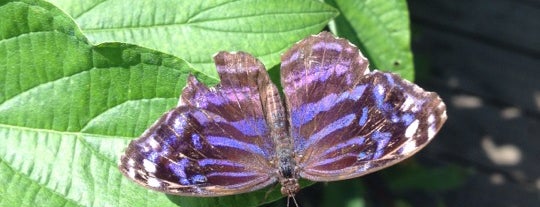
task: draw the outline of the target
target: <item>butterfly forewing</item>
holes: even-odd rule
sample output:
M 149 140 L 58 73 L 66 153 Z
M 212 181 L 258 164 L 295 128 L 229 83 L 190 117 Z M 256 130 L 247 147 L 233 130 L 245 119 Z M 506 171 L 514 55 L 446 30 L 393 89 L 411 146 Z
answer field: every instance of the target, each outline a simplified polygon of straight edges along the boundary
M 357 48 L 351 45 L 348 41 L 341 39 L 337 39 L 328 33 L 324 32 L 318 35 L 309 37 L 301 41 L 294 46 L 282 56 L 282 61 L 281 80 L 284 90 L 287 109 L 289 114 L 290 129 L 290 133 L 294 141 L 295 149 L 296 153 L 304 151 L 309 138 L 301 135 L 301 131 L 315 131 L 318 129 L 312 127 L 323 127 L 322 120 L 313 116 L 320 112 L 324 112 L 330 109 L 335 100 L 333 95 L 343 92 L 353 87 L 367 71 L 368 63 L 366 59 L 360 55 Z M 313 108 L 309 103 L 319 102 L 324 101 L 329 108 Z
M 315 181 L 327 181 L 353 178 L 391 165 L 408 157 L 425 145 L 441 127 L 446 118 L 444 105 L 436 94 L 427 92 L 394 74 L 375 71 L 369 73 L 367 60 L 359 53 L 357 48 L 342 39 L 337 39 L 327 32 L 301 41 L 283 56 L 282 77 L 290 123 L 290 134 L 294 141 L 296 157 L 300 176 Z
M 275 147 L 269 135 L 270 131 L 265 120 L 259 87 L 264 88 L 271 84 L 263 65 L 249 54 L 241 53 L 234 54 L 222 52 L 214 57 L 222 82 L 213 88 L 208 88 L 191 76 L 182 94 L 179 106 L 166 114 L 138 139 L 131 142 L 126 153 L 122 158 L 120 168 L 123 173 L 137 182 L 156 190 L 172 194 L 200 196 L 216 196 L 234 194 L 256 190 L 276 181 L 270 159 L 274 157 Z

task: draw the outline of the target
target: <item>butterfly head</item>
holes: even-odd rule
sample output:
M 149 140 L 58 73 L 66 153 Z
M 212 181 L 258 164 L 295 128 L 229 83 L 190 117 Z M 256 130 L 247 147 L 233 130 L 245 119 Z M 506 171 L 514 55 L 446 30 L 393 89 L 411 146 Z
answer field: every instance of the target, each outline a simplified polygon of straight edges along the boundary
M 281 181 L 282 188 L 281 186 L 281 191 L 282 195 L 290 197 L 292 197 L 297 193 L 299 192 L 300 188 L 300 186 L 298 182 L 298 179 L 294 178 L 286 178 Z
M 300 188 L 300 186 L 297 178 L 285 178 L 280 181 L 281 185 L 282 185 L 281 190 L 282 195 L 287 196 L 287 207 L 291 206 L 289 205 L 290 199 L 292 199 L 296 207 L 298 207 L 299 206 L 294 196 L 295 194 L 299 192 Z

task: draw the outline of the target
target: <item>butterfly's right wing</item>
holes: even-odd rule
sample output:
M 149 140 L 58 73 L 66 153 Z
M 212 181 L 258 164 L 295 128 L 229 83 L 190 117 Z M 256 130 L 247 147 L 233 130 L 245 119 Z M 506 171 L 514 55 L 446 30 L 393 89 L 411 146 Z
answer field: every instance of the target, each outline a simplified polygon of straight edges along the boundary
M 269 160 L 275 156 L 274 143 L 269 136 L 269 128 L 266 123 L 263 106 L 265 89 L 274 87 L 270 81 L 263 65 L 248 53 L 229 53 L 221 52 L 214 57 L 221 80 L 220 84 L 212 88 L 208 88 L 199 82 L 191 75 L 188 80 L 188 85 L 184 88 L 179 106 L 164 115 L 138 139 L 132 141 L 121 159 L 120 170 L 129 178 L 146 187 L 171 194 L 194 196 L 220 196 L 253 191 L 264 187 L 276 181 L 275 171 Z
M 357 177 L 394 164 L 412 155 L 428 143 L 446 120 L 445 105 L 435 93 L 428 92 L 394 74 L 375 71 L 370 73 L 367 60 L 361 55 L 356 47 L 345 40 L 336 38 L 329 33 L 324 32 L 318 35 L 309 37 L 298 43 L 282 56 L 282 83 L 285 93 L 290 125 L 290 133 L 294 141 L 295 153 L 300 176 L 315 181 L 326 181 L 339 180 Z

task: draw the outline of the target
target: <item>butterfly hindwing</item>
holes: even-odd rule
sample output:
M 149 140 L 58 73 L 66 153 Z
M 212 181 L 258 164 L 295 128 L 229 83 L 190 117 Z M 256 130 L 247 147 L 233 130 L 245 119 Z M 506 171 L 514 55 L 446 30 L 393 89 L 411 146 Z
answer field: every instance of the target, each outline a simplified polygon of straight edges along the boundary
M 229 53 L 221 52 L 214 57 L 221 80 L 220 84 L 210 89 L 199 82 L 192 76 L 188 79 L 188 83 L 182 94 L 178 107 L 168 112 L 138 139 L 131 142 L 121 161 L 120 169 L 128 177 L 141 184 L 156 190 L 172 194 L 198 196 L 217 196 L 241 193 L 259 189 L 276 181 L 273 168 L 268 160 L 275 155 L 275 147 L 270 137 L 270 130 L 266 123 L 261 97 L 266 101 L 259 88 L 275 87 L 269 80 L 263 65 L 249 54 L 243 53 Z
M 320 114 L 320 119 L 326 120 L 320 123 L 334 128 L 324 127 L 317 131 L 304 133 L 309 137 L 309 145 L 304 152 L 307 156 L 299 165 L 302 170 L 300 175 L 311 180 L 322 181 L 341 180 L 360 176 L 392 165 L 412 155 L 426 145 L 440 128 L 446 119 L 445 106 L 435 93 L 426 92 L 416 86 L 394 74 L 375 71 L 368 74 L 352 89 L 339 94 L 339 100 L 344 100 L 335 104 L 337 108 L 328 112 L 331 116 Z
M 359 53 L 357 48 L 343 39 L 338 39 L 327 33 L 307 38 L 299 43 L 283 56 L 282 81 L 285 93 L 290 125 L 290 134 L 294 141 L 296 157 L 300 176 L 315 181 L 324 181 L 339 180 L 357 177 L 401 161 L 423 147 L 441 127 L 446 118 L 444 105 L 436 94 L 428 92 L 394 74 L 375 71 L 369 73 L 367 60 Z M 305 79 L 296 78 L 301 73 Z

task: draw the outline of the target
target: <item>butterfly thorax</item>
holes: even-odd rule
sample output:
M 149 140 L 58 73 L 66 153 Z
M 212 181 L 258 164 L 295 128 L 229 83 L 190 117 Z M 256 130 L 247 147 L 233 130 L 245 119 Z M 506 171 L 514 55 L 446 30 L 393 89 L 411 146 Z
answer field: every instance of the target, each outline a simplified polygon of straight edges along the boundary
M 296 164 L 291 154 L 290 149 L 284 148 L 286 149 L 278 149 L 278 157 L 279 181 L 281 185 L 281 191 L 282 195 L 292 197 L 300 190 L 300 186 L 298 182 L 299 177 L 296 168 Z

